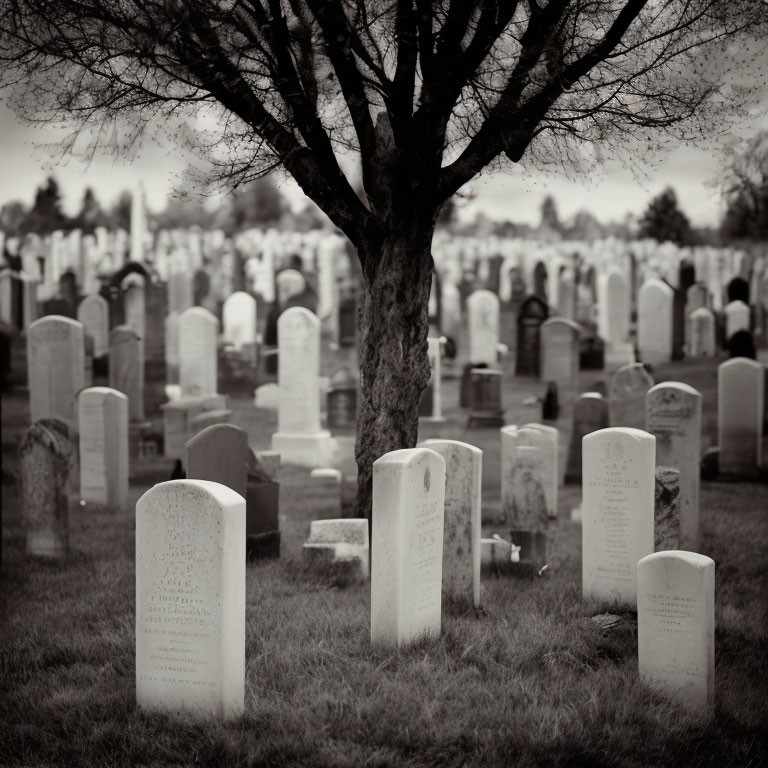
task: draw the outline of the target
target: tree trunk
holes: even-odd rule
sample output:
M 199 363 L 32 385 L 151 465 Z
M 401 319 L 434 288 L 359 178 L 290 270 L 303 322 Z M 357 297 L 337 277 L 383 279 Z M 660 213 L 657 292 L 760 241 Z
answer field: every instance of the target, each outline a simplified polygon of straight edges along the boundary
M 359 350 L 361 381 L 356 444 L 356 459 L 358 467 L 357 516 L 368 518 L 370 527 L 372 504 L 372 466 L 375 460 L 390 451 L 415 447 L 418 435 L 418 413 L 420 397 L 429 380 L 430 368 L 427 354 L 428 306 L 433 264 L 430 248 L 434 225 L 413 223 L 376 242 L 368 241 L 363 246 L 363 288 L 359 312 Z

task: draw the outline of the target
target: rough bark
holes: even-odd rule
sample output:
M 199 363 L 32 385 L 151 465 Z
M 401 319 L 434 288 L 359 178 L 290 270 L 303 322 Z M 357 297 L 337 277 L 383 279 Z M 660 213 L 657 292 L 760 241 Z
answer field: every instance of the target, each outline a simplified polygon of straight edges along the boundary
M 361 383 L 357 426 L 356 459 L 358 466 L 357 516 L 371 519 L 372 497 L 372 466 L 375 460 L 389 451 L 414 447 L 418 436 L 418 407 L 421 394 L 429 381 L 430 369 L 427 353 L 428 318 L 427 310 L 433 264 L 430 249 L 433 225 L 415 223 L 383 238 L 371 238 L 362 246 L 368 251 L 361 260 L 366 265 L 359 314 L 359 348 Z

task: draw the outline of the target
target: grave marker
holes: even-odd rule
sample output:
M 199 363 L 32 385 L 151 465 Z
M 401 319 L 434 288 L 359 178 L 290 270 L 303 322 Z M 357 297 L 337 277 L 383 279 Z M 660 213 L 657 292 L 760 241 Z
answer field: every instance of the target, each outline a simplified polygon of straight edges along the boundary
M 191 397 L 212 395 L 217 393 L 217 344 L 218 322 L 215 316 L 202 307 L 191 307 L 180 315 L 178 324 L 179 354 L 179 380 L 183 397 Z
M 141 341 L 133 328 L 123 325 L 113 329 L 109 335 L 109 383 L 110 387 L 126 395 L 128 399 L 130 422 L 144 421 L 144 401 L 143 397 L 144 383 L 144 356 Z

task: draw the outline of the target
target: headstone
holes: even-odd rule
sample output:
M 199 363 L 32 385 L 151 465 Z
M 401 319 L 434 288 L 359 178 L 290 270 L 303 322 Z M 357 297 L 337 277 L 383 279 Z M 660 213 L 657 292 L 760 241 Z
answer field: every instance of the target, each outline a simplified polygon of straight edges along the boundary
M 736 333 L 740 331 L 750 331 L 751 327 L 751 314 L 749 306 L 742 301 L 733 301 L 726 305 L 723 311 L 725 318 L 725 337 L 726 343 Z
M 727 296 L 728 302 L 741 301 L 749 306 L 750 300 L 749 285 L 748 281 L 741 277 L 734 277 L 729 283 L 727 287 Z
M 630 318 L 630 308 L 627 304 L 627 287 L 623 275 L 616 271 L 612 271 L 607 274 L 598 275 L 598 328 L 600 336 L 611 347 L 621 346 L 629 340 Z
M 217 336 L 218 322 L 215 316 L 202 307 L 191 307 L 183 312 L 179 318 L 178 336 L 179 340 L 179 379 L 183 397 L 205 396 L 215 394 L 217 390 Z
M 727 346 L 729 358 L 741 357 L 751 359 L 756 359 L 757 352 L 753 336 L 751 332 L 747 330 L 738 330 L 728 339 Z
M 672 359 L 673 341 L 673 313 L 674 291 L 669 285 L 658 279 L 650 278 L 640 288 L 638 299 L 638 332 L 637 341 L 640 358 L 643 362 L 652 365 L 667 363 Z
M 31 422 L 52 418 L 61 420 L 74 433 L 77 429 L 77 415 L 76 400 L 77 394 L 85 385 L 85 350 L 83 325 L 67 317 L 52 315 L 41 318 L 30 325 L 27 334 L 27 351 Z
M 580 483 L 582 479 L 582 452 L 583 438 L 590 433 L 607 428 L 609 424 L 609 408 L 608 403 L 599 392 L 588 392 L 583 394 L 574 402 L 573 415 L 573 422 L 565 479 L 566 483 Z
M 185 447 L 185 462 L 187 479 L 212 481 L 229 487 L 241 496 L 246 497 L 248 464 L 250 456 L 247 431 L 231 424 L 216 424 L 207 427 L 189 439 Z
M 538 376 L 540 372 L 540 328 L 548 316 L 548 309 L 546 303 L 537 296 L 530 296 L 521 305 L 517 321 L 516 375 Z
M 239 290 L 224 300 L 222 309 L 223 325 L 223 341 L 238 350 L 249 347 L 253 347 L 256 343 L 257 323 L 257 302 L 250 294 Z
M 756 477 L 762 462 L 762 442 L 763 410 L 765 406 L 765 369 L 758 362 L 744 358 L 734 358 L 721 364 L 718 369 L 718 400 L 719 468 L 720 474 L 744 477 Z
M 655 523 L 654 527 L 655 535 L 655 551 L 676 550 L 680 548 L 680 518 L 679 513 L 680 471 L 674 468 L 657 465 L 655 473 Z
M 554 381 L 557 385 L 560 392 L 566 392 L 571 390 L 576 386 L 578 377 L 580 348 L 580 326 L 574 321 L 558 317 L 547 319 L 540 327 L 541 341 L 541 369 L 540 374 L 543 381 Z
M 353 428 L 356 424 L 357 414 L 357 384 L 354 377 L 346 367 L 335 373 L 331 378 L 327 392 L 326 410 L 328 428 L 335 429 Z
M 715 356 L 717 348 L 716 339 L 715 317 L 712 311 L 704 306 L 695 310 L 688 315 L 688 354 L 692 357 L 710 357 Z
M 106 387 L 92 387 L 81 391 L 78 397 L 80 473 L 80 498 L 88 504 L 95 504 L 114 511 L 126 510 L 128 497 L 129 441 L 128 422 L 129 402 L 125 393 Z
M 312 521 L 310 525 L 310 535 L 302 550 L 302 557 L 311 562 L 321 562 L 328 567 L 338 564 L 345 566 L 353 565 L 357 578 L 363 580 L 368 578 L 370 553 L 368 521 L 364 519 L 326 519 Z
M 645 429 L 645 403 L 646 393 L 654 384 L 653 379 L 641 363 L 632 363 L 622 367 L 611 376 L 609 388 L 609 418 L 611 427 L 627 427 L 637 429 Z
M 53 419 L 45 419 L 33 423 L 25 433 L 20 446 L 20 466 L 22 515 L 27 554 L 51 558 L 61 558 L 67 555 L 69 547 L 69 502 L 67 493 L 68 479 L 75 461 L 74 448 L 67 434 L 67 429 L 63 422 Z
M 245 500 L 231 489 L 217 483 L 198 480 L 178 480 L 158 484 L 144 494 L 136 505 L 136 696 L 140 709 L 172 713 L 183 711 L 194 716 L 236 717 L 244 713 L 245 649 Z
M 280 452 L 285 462 L 309 466 L 322 466 L 329 435 L 327 431 L 321 430 L 320 417 L 320 390 L 318 380 L 319 374 L 320 320 L 304 307 L 292 307 L 281 314 L 278 321 L 279 361 L 278 366 L 279 400 L 278 419 L 278 432 L 273 435 L 272 448 Z
M 485 368 L 472 368 L 470 372 L 469 387 L 469 400 L 470 414 L 468 420 L 468 425 L 479 424 L 486 426 L 501 426 L 504 422 L 504 413 L 501 400 L 502 394 L 502 372 L 498 370 L 492 370 Z
M 83 325 L 84 333 L 93 339 L 94 349 L 94 358 L 101 358 L 108 352 L 109 340 L 109 307 L 107 301 L 101 296 L 97 294 L 91 294 L 81 301 L 77 310 L 77 319 Z
M 476 447 L 459 441 L 434 439 L 422 442 L 420 446 L 433 450 L 445 459 L 446 479 L 444 514 L 442 585 L 443 598 L 467 605 L 480 606 L 480 559 L 482 451 Z
M 631 610 L 635 608 L 637 595 L 636 562 L 654 551 L 655 438 L 645 431 L 620 427 L 604 429 L 585 436 L 583 440 L 582 565 L 582 586 L 584 599 L 615 604 Z
M 440 636 L 445 485 L 445 462 L 442 456 L 428 449 L 417 448 L 393 451 L 379 458 L 373 465 L 372 545 L 375 551 L 371 576 L 371 642 L 375 645 L 404 646 L 424 637 L 436 638 Z
M 648 432 L 656 437 L 656 462 L 658 466 L 669 467 L 679 470 L 679 512 L 680 546 L 694 552 L 699 546 L 699 500 L 702 420 L 702 398 L 700 393 L 689 385 L 678 382 L 663 382 L 652 387 L 646 394 L 646 406 L 645 427 Z
M 496 368 L 498 352 L 500 312 L 498 297 L 490 291 L 482 289 L 473 292 L 467 300 L 468 333 L 469 339 L 469 361 L 474 364 L 484 363 L 490 368 Z
M 341 492 L 342 475 L 340 470 L 333 468 L 316 468 L 311 471 L 309 484 L 310 488 L 312 513 L 315 520 L 322 520 L 337 519 L 341 517 L 342 494 Z
M 126 395 L 128 399 L 129 415 L 130 421 L 144 421 L 144 370 L 143 347 L 137 334 L 131 327 L 124 325 L 113 329 L 109 335 L 109 381 L 110 387 Z
M 665 551 L 646 556 L 637 563 L 638 617 L 638 661 L 640 677 L 647 685 L 692 711 L 703 712 L 710 710 L 714 702 L 715 648 L 715 562 L 705 555 L 684 551 Z
M 303 275 L 299 271 L 292 269 L 284 269 L 276 275 L 277 301 L 281 307 L 285 306 L 289 299 L 303 293 L 306 288 L 306 281 Z

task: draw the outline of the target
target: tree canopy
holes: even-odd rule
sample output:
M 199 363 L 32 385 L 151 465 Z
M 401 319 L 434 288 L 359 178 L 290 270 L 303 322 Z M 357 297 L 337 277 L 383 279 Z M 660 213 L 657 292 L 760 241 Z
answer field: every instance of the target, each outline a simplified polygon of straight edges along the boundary
M 679 245 L 691 244 L 691 229 L 688 217 L 679 209 L 676 193 L 671 187 L 667 187 L 657 196 L 651 200 L 639 223 L 639 234 L 643 237 L 651 238 L 661 242 L 669 241 Z
M 763 131 L 754 136 L 741 147 L 729 150 L 723 181 L 723 192 L 727 206 L 722 225 L 722 234 L 730 238 L 768 241 L 768 131 Z

